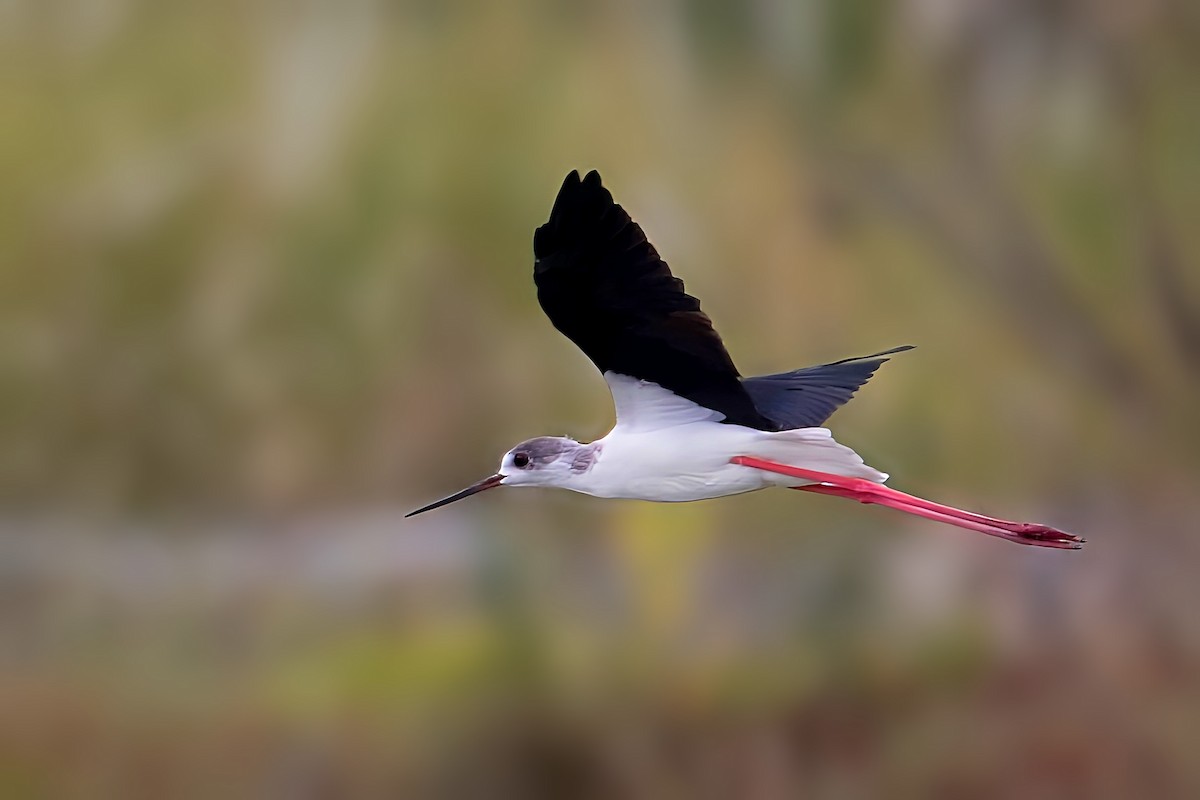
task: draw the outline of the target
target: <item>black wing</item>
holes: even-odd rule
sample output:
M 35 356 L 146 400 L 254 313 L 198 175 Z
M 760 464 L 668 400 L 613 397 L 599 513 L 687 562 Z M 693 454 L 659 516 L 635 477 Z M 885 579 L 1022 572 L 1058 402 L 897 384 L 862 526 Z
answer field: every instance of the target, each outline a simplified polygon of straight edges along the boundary
M 595 170 L 581 180 L 577 171 L 572 171 L 563 183 L 547 222 L 534 234 L 534 276 L 540 304 L 555 327 L 575 343 L 600 369 L 656 383 L 672 392 L 725 415 L 725 422 L 766 430 L 779 428 L 757 410 L 720 338 L 696 298 L 685 293 L 683 282 L 674 277 L 640 228 L 614 200 Z
M 743 384 L 759 411 L 782 429 L 791 429 L 820 426 L 866 382 L 883 363 L 889 360 L 887 356 L 913 349 L 912 346 L 902 346 L 879 353 L 796 370 L 790 372 L 743 379 Z

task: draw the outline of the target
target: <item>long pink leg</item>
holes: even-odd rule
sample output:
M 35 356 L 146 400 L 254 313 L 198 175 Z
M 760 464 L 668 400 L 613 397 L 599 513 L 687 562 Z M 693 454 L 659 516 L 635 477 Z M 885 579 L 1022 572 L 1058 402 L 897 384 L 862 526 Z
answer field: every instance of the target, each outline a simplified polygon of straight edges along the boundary
M 1061 549 L 1079 549 L 1085 539 L 1039 523 L 1016 522 L 986 516 L 916 497 L 868 480 L 848 477 L 796 467 L 750 456 L 741 456 L 731 459 L 733 463 L 786 475 L 815 483 L 792 488 L 853 499 L 863 503 L 873 503 L 937 521 L 995 536 L 1019 543 Z

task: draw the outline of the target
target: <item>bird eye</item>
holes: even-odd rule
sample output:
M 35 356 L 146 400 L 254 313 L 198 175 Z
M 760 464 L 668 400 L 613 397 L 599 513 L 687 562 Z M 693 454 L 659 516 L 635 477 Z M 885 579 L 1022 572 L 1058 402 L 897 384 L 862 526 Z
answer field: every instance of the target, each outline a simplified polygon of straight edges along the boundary
M 530 459 L 527 453 L 523 452 L 514 453 L 513 459 L 513 463 L 515 467 L 523 469 L 529 465 Z

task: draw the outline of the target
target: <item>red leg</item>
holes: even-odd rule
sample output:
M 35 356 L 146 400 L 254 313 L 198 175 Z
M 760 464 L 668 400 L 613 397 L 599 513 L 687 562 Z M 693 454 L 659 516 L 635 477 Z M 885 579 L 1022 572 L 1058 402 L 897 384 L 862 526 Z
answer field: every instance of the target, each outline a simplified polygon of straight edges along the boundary
M 814 483 L 793 488 L 818 493 L 854 499 L 860 502 L 877 504 L 912 514 L 1020 543 L 1062 549 L 1079 549 L 1085 539 L 1042 524 L 1017 522 L 990 517 L 937 503 L 907 494 L 874 482 L 795 467 L 749 456 L 732 458 L 733 463 L 782 474 Z

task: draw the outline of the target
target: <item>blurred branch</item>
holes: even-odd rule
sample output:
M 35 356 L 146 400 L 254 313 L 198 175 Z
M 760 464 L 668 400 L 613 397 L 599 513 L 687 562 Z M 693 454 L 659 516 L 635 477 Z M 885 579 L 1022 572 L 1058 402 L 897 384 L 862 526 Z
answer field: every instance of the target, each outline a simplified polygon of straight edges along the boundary
M 1193 376 L 1200 377 L 1200 305 L 1191 301 L 1184 275 L 1197 272 L 1197 265 L 1188 262 L 1170 225 L 1155 179 L 1155 166 L 1152 159 L 1153 147 L 1148 123 L 1152 115 L 1150 88 L 1143 61 L 1129 52 L 1129 46 L 1123 43 L 1107 42 L 1102 50 L 1114 99 L 1118 106 L 1115 121 L 1119 127 L 1122 165 L 1133 212 L 1131 222 L 1135 227 L 1140 256 L 1151 282 L 1151 289 L 1167 334 Z
M 1014 88 L 1029 108 L 1044 116 L 1055 100 L 1042 90 L 1065 65 L 1112 66 L 1120 106 L 1112 115 L 1124 130 L 1124 160 L 1130 188 L 1125 199 L 1132 207 L 1132 227 L 1151 286 L 1155 314 L 1161 319 L 1177 355 L 1194 373 L 1200 362 L 1200 310 L 1190 298 L 1186 278 L 1194 269 L 1173 233 L 1155 184 L 1148 127 L 1150 87 L 1140 72 L 1165 21 L 1154 14 L 1089 17 L 1088 5 L 1047 8 L 1037 4 L 997 5 L 965 29 L 941 69 L 931 74 L 942 128 L 951 134 L 938 144 L 933 163 L 918 174 L 905 165 L 912 157 L 889 140 L 865 154 L 844 151 L 827 160 L 852 202 L 900 220 L 945 256 L 937 261 L 958 280 L 968 279 L 1011 316 L 1022 335 L 1080 374 L 1113 401 L 1124 419 L 1145 422 L 1154 419 L 1164 396 L 1154 387 L 1152 371 L 1110 321 L 1121 318 L 1093 306 L 1071 280 L 1078 271 L 1057 252 L 1012 176 L 1021 156 L 1011 147 L 1021 140 L 1023 121 L 1009 114 Z M 1149 30 L 1157 34 L 1144 41 L 1138 36 Z M 1022 72 L 1012 73 L 1013 63 L 1023 63 Z M 1105 36 L 1106 26 L 1119 34 Z
M 978 284 L 1016 320 L 1015 327 L 1085 373 L 1091 381 L 1120 401 L 1126 412 L 1141 417 L 1152 405 L 1152 400 L 1142 388 L 1142 369 L 1124 351 L 1062 278 L 1066 271 L 1040 238 L 1033 225 L 992 171 L 977 159 L 958 161 L 952 185 L 938 191 L 880 157 L 860 157 L 838 163 L 839 179 L 848 184 L 856 202 L 874 206 L 902 221 L 945 255 L 937 262 L 953 270 L 952 279 L 961 280 L 964 276 Z M 977 209 L 987 228 L 972 237 L 954 217 L 962 207 Z M 954 198 L 952 202 L 938 203 L 938 197 Z
M 1200 377 L 1200 305 L 1189 302 L 1188 288 L 1182 277 L 1185 272 L 1195 268 L 1184 265 L 1181 252 L 1166 227 L 1160 214 L 1155 213 L 1154 206 L 1144 206 L 1142 238 L 1144 243 L 1145 257 L 1154 279 L 1154 287 L 1166 326 L 1182 356 L 1191 368 L 1194 377 Z

